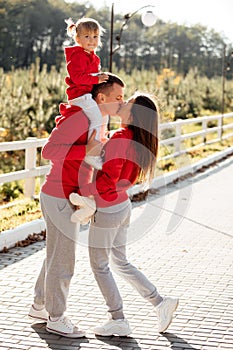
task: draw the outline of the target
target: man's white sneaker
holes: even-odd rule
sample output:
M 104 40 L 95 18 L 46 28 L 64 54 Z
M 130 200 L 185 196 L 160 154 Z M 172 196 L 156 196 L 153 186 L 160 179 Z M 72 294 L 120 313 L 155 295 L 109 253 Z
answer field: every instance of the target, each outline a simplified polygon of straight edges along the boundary
M 128 336 L 132 331 L 127 320 L 125 319 L 120 319 L 116 320 L 110 319 L 110 320 L 101 326 L 98 326 L 93 329 L 93 330 L 96 335 L 107 336 L 115 335 L 122 336 Z
M 46 329 L 49 332 L 57 334 L 65 337 L 72 338 L 80 338 L 85 336 L 85 332 L 83 331 L 78 330 L 78 329 L 66 316 L 62 316 L 56 321 L 52 321 L 50 317 L 48 317 Z
M 34 309 L 36 308 L 32 305 L 29 312 L 28 316 L 35 319 L 45 321 L 47 321 L 48 317 L 48 313 L 45 308 L 44 308 L 40 310 Z
M 161 333 L 165 331 L 169 326 L 171 322 L 173 317 L 173 313 L 174 313 L 178 306 L 179 300 L 178 298 L 164 297 L 162 302 L 156 307 L 156 309 L 158 320 L 158 332 Z

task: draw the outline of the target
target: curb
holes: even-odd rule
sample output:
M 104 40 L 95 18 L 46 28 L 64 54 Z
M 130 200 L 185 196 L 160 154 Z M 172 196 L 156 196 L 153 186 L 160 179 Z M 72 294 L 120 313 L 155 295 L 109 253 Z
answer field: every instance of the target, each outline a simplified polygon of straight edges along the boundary
M 14 247 L 16 243 L 25 239 L 30 235 L 34 233 L 40 233 L 45 230 L 45 223 L 43 219 L 38 219 L 33 221 L 25 223 L 13 229 L 7 230 L 0 233 L 0 252 L 5 248 L 9 249 L 10 248 Z
M 199 161 L 189 166 L 183 167 L 177 170 L 169 172 L 165 175 L 160 176 L 154 179 L 149 189 L 157 189 L 165 186 L 172 183 L 177 180 L 187 175 L 193 175 L 200 170 L 222 160 L 227 157 L 233 154 L 233 146 Z M 16 243 L 27 238 L 31 234 L 36 233 L 40 233 L 45 230 L 45 223 L 43 219 L 38 219 L 19 226 L 15 228 L 10 230 L 4 231 L 0 234 L 0 253 L 4 248 L 8 249 L 14 247 Z M 134 185 L 128 192 L 129 195 L 132 196 L 141 192 L 145 191 L 145 186 L 141 185 Z

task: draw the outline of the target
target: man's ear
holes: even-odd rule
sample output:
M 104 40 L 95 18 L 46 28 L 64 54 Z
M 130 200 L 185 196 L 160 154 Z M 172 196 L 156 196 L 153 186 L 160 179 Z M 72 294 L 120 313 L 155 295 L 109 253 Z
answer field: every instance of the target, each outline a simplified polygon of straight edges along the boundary
M 96 96 L 96 100 L 97 104 L 101 104 L 105 103 L 105 95 L 102 93 L 98 93 L 97 98 Z

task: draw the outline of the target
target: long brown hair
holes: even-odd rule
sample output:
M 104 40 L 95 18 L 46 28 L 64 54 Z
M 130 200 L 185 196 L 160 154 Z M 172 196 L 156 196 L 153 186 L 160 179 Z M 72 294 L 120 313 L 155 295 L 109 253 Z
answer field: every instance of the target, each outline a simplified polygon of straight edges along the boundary
M 148 95 L 142 94 L 137 94 L 133 99 L 133 104 L 131 110 L 131 116 L 132 120 L 128 126 L 129 129 L 133 130 L 133 137 L 134 143 L 136 150 L 137 155 L 136 155 L 138 164 L 140 168 L 139 180 L 143 181 L 148 178 L 150 181 L 154 176 L 154 175 L 158 150 L 158 128 L 159 112 L 158 107 L 154 101 Z

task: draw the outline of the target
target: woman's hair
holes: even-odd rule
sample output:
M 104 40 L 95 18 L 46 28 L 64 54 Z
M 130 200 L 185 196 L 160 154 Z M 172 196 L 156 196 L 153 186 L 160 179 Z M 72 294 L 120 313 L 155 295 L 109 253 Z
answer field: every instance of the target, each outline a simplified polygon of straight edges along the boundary
M 75 24 L 71 18 L 70 19 L 64 21 L 67 23 L 67 35 L 72 38 L 76 41 L 75 39 L 81 34 L 82 30 L 86 30 L 88 32 L 93 32 L 99 35 L 100 38 L 101 38 L 101 37 L 105 31 L 105 30 L 99 23 L 99 22 L 94 19 L 90 18 L 88 18 L 82 17 L 84 18 L 79 19 Z M 100 39 L 99 40 L 99 45 L 101 46 L 102 44 Z
M 132 120 L 128 126 L 129 129 L 133 130 L 133 137 L 134 145 L 136 149 L 136 156 L 137 162 L 140 168 L 139 179 L 141 181 L 145 181 L 145 179 L 151 180 L 154 176 L 156 162 L 158 150 L 158 126 L 159 112 L 158 108 L 156 104 L 148 95 L 142 94 L 138 94 L 133 97 L 133 104 L 131 110 L 131 114 Z

